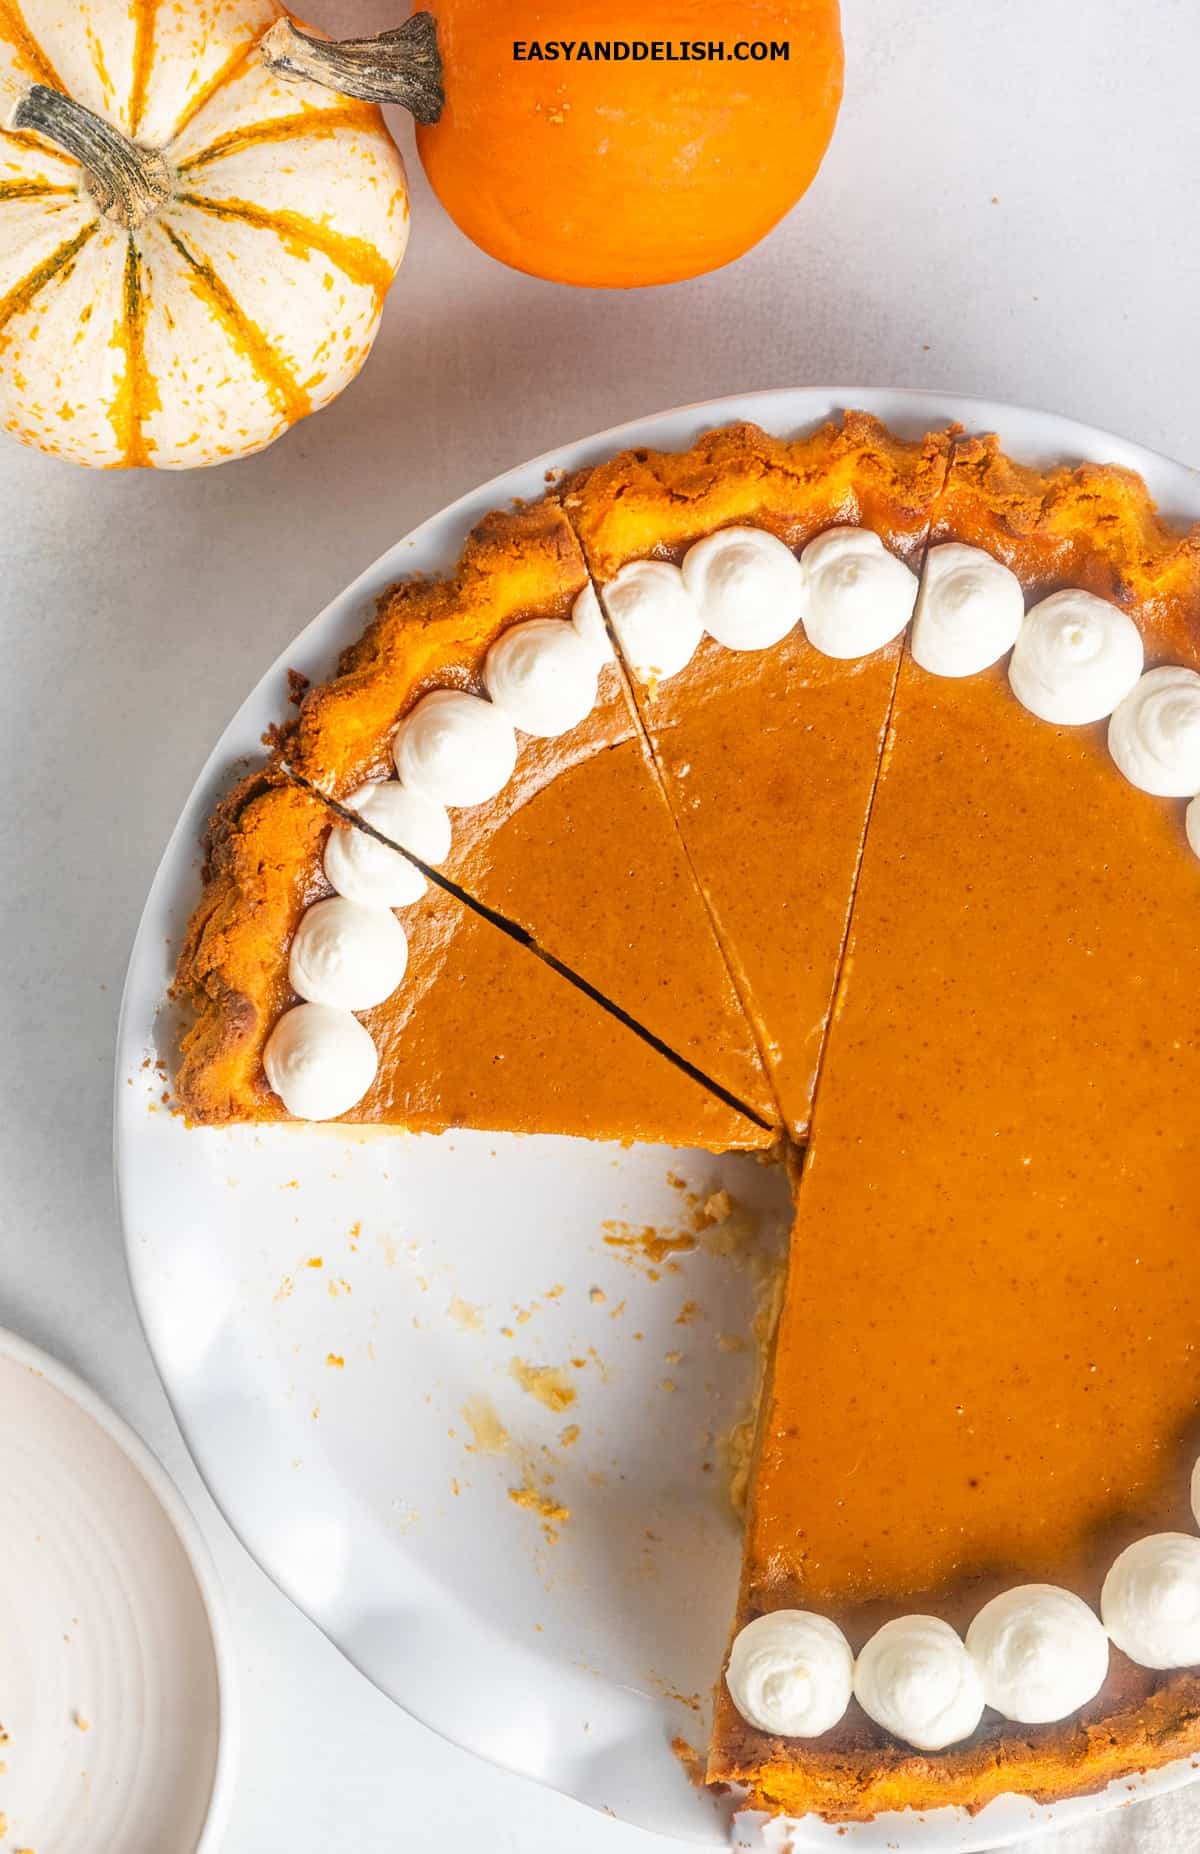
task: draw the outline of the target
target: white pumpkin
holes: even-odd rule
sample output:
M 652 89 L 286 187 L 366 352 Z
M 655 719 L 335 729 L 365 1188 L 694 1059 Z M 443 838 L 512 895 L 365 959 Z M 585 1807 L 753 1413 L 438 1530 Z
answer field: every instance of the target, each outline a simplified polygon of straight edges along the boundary
M 405 250 L 409 213 L 404 165 L 375 105 L 267 68 L 259 43 L 283 10 L 268 0 L 21 0 L 0 0 L 0 422 L 23 442 L 87 465 L 182 467 L 214 463 L 265 447 L 303 415 L 328 403 L 358 371 L 374 340 L 384 297 Z

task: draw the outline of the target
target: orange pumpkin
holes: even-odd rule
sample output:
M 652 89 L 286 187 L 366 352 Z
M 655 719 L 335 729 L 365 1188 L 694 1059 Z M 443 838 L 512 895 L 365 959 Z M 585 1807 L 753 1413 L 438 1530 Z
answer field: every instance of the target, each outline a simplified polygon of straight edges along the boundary
M 739 257 L 765 235 L 804 193 L 818 169 L 834 127 L 843 85 L 838 0 L 516 0 L 426 0 L 436 22 L 446 98 L 439 120 L 418 129 L 419 153 L 434 191 L 458 226 L 486 252 L 521 271 L 578 285 L 624 287 L 672 282 L 710 271 Z M 682 55 L 682 42 L 722 47 L 723 57 Z M 738 47 L 768 47 L 785 46 L 786 56 L 738 52 Z M 549 46 L 573 43 L 573 55 L 548 56 Z M 611 55 L 582 58 L 581 46 L 596 50 L 598 41 Z M 633 52 L 657 44 L 675 57 Z

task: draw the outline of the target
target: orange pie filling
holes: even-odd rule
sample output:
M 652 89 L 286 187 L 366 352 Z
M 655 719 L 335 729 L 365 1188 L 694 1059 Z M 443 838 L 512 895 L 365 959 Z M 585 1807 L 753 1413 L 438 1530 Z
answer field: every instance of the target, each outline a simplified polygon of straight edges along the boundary
M 944 480 L 949 439 L 944 432 L 906 443 L 863 414 L 848 413 L 843 423 L 788 441 L 742 425 L 708 433 L 687 455 L 628 452 L 565 484 L 562 497 L 629 664 L 631 687 L 684 844 L 760 1042 L 785 1126 L 795 1140 L 805 1135 L 864 832 L 914 588 L 883 556 L 878 543 L 912 570 L 919 568 L 935 498 Z M 814 573 L 785 560 L 833 529 L 855 542 Z M 816 621 L 818 603 L 841 614 L 824 637 Z M 858 599 L 836 583 L 855 575 Z
M 281 738 L 276 764 L 242 785 L 213 820 L 207 886 L 181 961 L 180 984 L 197 1008 L 180 1067 L 180 1098 L 196 1120 L 342 1116 L 433 1130 L 454 1125 L 731 1147 L 807 1135 L 788 1278 L 751 1464 L 743 1573 L 728 1673 L 719 1686 L 709 1776 L 743 1783 L 760 1806 L 841 1819 L 953 1801 L 976 1809 L 1004 1790 L 1059 1796 L 1200 1747 L 1200 1543 L 1188 1488 L 1200 1398 L 1200 1121 L 1200 545 L 1160 523 L 1138 479 L 1108 468 L 1023 472 L 987 441 L 937 435 L 913 446 L 853 415 L 790 444 L 738 426 L 677 457 L 633 452 L 566 484 L 557 500 L 485 523 L 452 581 L 402 586 Z M 335 819 L 324 800 L 349 801 L 395 849 Z M 449 875 L 468 899 L 425 883 L 403 850 Z M 564 964 L 618 1009 L 616 1016 L 562 978 Z

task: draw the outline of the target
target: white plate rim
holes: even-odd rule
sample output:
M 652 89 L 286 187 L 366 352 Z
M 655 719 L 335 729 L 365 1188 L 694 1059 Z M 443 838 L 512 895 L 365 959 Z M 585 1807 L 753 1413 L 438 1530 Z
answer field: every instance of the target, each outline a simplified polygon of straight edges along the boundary
M 204 762 L 165 848 L 136 932 L 121 1000 L 116 1043 L 115 1083 L 126 1074 L 134 1046 L 138 955 L 164 868 L 195 837 L 238 761 L 261 751 L 261 727 L 247 722 L 268 701 L 278 719 L 286 671 L 316 654 L 317 673 L 327 674 L 342 643 L 359 632 L 382 588 L 412 567 L 407 555 L 436 536 L 448 562 L 472 525 L 491 509 L 542 495 L 551 475 L 566 474 L 630 447 L 682 448 L 706 428 L 747 418 L 775 430 L 805 429 L 852 406 L 908 433 L 958 423 L 970 431 L 998 431 L 1006 449 L 1023 461 L 1069 460 L 1121 464 L 1144 477 L 1163 514 L 1200 519 L 1200 469 L 1097 426 L 1058 413 L 979 395 L 905 387 L 833 385 L 758 389 L 685 404 L 639 417 L 551 449 L 496 475 L 436 512 L 386 549 L 323 608 L 273 661 L 237 709 Z M 920 1846 L 970 1854 L 1057 1829 L 1065 1810 L 1076 1820 L 1183 1786 L 1200 1776 L 1196 1761 L 1186 1758 L 1095 1792 L 1047 1806 L 1009 1795 L 996 1800 L 1029 1807 L 1031 1819 L 978 1834 L 987 1812 L 973 1818 L 957 1807 L 876 1820 L 892 1836 L 903 1833 L 906 1843 L 871 1838 L 872 1847 Z M 264 1572 L 355 1666 L 354 1657 L 249 1542 L 236 1517 L 236 1490 L 225 1488 L 219 1464 L 199 1444 L 186 1405 L 163 1362 L 148 1310 L 141 1260 L 130 1236 L 122 1186 L 137 1162 L 136 1144 L 125 1141 L 120 1087 L 114 1086 L 114 1179 L 130 1286 L 142 1330 L 187 1447 L 219 1511 Z M 930 1840 L 928 1830 L 937 1823 L 950 1838 Z M 421 1719 L 432 1730 L 459 1743 L 437 1723 Z M 420 1720 L 419 1707 L 390 1697 Z M 199 1854 L 214 1854 L 207 1832 Z
M 55 1357 L 11 1329 L 0 1327 L 0 1357 L 36 1374 L 83 1413 L 126 1458 L 154 1496 L 179 1541 L 199 1592 L 213 1648 L 218 1700 L 217 1739 L 212 1785 L 204 1824 L 192 1854 L 219 1854 L 232 1807 L 240 1729 L 240 1707 L 231 1624 L 222 1587 L 210 1550 L 187 1503 L 158 1457 L 134 1430 L 85 1380 Z

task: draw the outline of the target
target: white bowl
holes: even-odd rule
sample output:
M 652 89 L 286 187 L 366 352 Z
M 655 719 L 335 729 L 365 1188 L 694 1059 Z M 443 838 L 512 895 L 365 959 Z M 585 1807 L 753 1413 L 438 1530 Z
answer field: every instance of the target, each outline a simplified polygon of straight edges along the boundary
M 701 1197 L 721 1180 L 781 1238 L 788 1215 L 782 1180 L 750 1162 L 541 1139 L 454 1133 L 438 1138 L 295 1126 L 188 1131 L 162 1108 L 157 1059 L 172 1055 L 163 1003 L 180 934 L 198 892 L 198 844 L 206 817 L 240 757 L 258 755 L 262 731 L 285 713 L 287 667 L 320 679 L 398 575 L 448 569 L 472 523 L 493 506 L 542 493 L 547 470 L 571 470 L 633 443 L 682 447 L 706 427 L 745 417 L 783 434 L 855 405 L 912 434 L 956 418 L 975 430 L 995 427 L 1018 458 L 1089 457 L 1138 469 L 1169 513 L 1200 515 L 1200 483 L 1191 471 L 1106 434 L 1045 414 L 964 398 L 887 390 L 812 388 L 749 395 L 663 413 L 540 457 L 476 490 L 397 543 L 305 630 L 242 705 L 203 770 L 159 866 L 130 962 L 117 1054 L 117 1175 L 132 1283 L 147 1335 L 185 1435 L 216 1499 L 257 1560 L 369 1678 L 428 1725 L 476 1753 L 647 1828 L 704 1843 L 727 1839 L 728 1819 L 688 1781 L 670 1743 L 677 1734 L 699 1748 L 734 1599 L 740 1544 L 725 1505 L 715 1439 L 748 1395 L 749 1356 L 722 1348 L 719 1334 L 745 1332 L 753 1297 L 745 1269 L 702 1247 L 657 1269 L 603 1239 L 609 1218 L 636 1226 L 686 1221 L 672 1169 Z M 1004 1798 L 973 1820 L 959 1811 L 884 1819 L 844 1833 L 806 1822 L 797 1844 L 963 1850 L 993 1846 L 1189 1779 L 1186 1765 L 1053 1809 Z M 513 1358 L 562 1368 L 578 1399 L 556 1414 L 523 1392 L 509 1371 Z M 484 1397 L 511 1437 L 507 1453 L 471 1452 L 468 1410 Z M 572 1509 L 564 1524 L 509 1498 L 522 1491 Z M 698 1302 L 706 1317 L 677 1324 L 686 1300 Z

